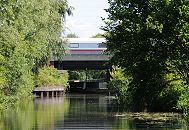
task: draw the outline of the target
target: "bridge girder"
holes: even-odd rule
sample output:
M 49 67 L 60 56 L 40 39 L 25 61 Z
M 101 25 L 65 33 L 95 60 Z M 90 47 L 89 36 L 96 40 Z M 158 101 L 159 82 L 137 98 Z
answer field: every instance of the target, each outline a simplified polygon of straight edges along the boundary
M 90 70 L 100 70 L 111 69 L 111 67 L 108 61 L 54 61 L 54 67 L 58 69 L 59 70 L 87 70 L 85 69 Z

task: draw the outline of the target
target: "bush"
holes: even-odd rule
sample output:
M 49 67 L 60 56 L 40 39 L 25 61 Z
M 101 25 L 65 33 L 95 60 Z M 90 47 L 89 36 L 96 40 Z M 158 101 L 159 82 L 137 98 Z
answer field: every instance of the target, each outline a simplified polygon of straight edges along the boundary
M 39 70 L 38 81 L 38 86 L 55 86 L 64 85 L 62 86 L 67 87 L 68 85 L 68 73 L 67 71 L 63 71 L 63 73 L 61 73 L 56 69 L 52 67 L 43 67 L 43 68 Z
M 68 70 L 69 76 L 69 80 L 88 80 L 97 79 L 101 79 L 106 78 L 106 71 L 104 70 L 73 70 L 75 71 L 70 70 L 69 72 Z
M 128 84 L 129 86 L 129 84 L 132 80 L 132 78 L 128 76 L 127 77 L 124 73 L 124 69 L 120 68 L 114 66 L 112 72 L 110 73 L 112 78 L 110 82 L 109 83 L 110 89 L 112 89 L 116 92 L 117 100 L 118 98 L 118 103 L 121 104 L 126 105 L 131 104 L 132 99 L 131 94 L 128 90 L 129 88 Z
M 182 111 L 178 108 L 177 103 L 178 101 L 180 96 L 181 96 L 182 91 L 184 91 L 184 82 L 176 71 L 174 70 L 169 69 L 169 73 L 167 73 L 164 75 L 164 79 L 166 84 L 166 86 L 161 92 L 158 97 L 157 101 L 155 103 L 157 107 L 158 105 L 158 110 L 155 107 L 154 110 L 160 111 L 179 111 L 177 110 Z
M 164 78 L 164 82 L 165 86 L 160 92 L 157 96 L 151 96 L 152 101 L 151 102 L 149 111 L 179 111 L 183 110 L 186 114 L 187 115 L 189 115 L 189 90 L 186 91 L 186 86 L 185 88 L 184 82 L 177 73 L 173 72 L 165 74 Z M 128 109 L 135 110 L 141 109 L 144 110 L 147 108 L 143 107 L 139 108 L 142 103 L 145 104 L 145 101 L 141 100 L 140 99 L 145 92 L 145 91 L 149 91 L 147 89 L 143 89 L 143 91 L 137 92 L 135 87 L 132 85 L 134 81 L 133 80 L 130 76 L 126 75 L 126 69 L 119 68 L 117 67 L 113 67 L 113 71 L 111 73 L 112 78 L 109 84 L 111 84 L 109 86 L 116 92 L 117 100 L 118 98 L 118 103 L 122 105 L 127 106 Z M 152 88 L 155 87 L 154 85 Z
M 184 111 L 185 118 L 186 118 L 189 123 L 189 88 L 187 85 L 185 91 L 184 90 L 180 97 L 178 103 L 178 107 Z

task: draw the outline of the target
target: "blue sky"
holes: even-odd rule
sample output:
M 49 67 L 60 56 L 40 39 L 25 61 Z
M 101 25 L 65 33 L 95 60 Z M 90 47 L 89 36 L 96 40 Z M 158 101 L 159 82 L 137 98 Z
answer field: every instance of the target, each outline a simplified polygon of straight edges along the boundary
M 104 25 L 103 21 L 102 21 L 101 17 L 106 18 L 108 14 L 103 10 L 106 9 L 107 9 L 109 5 L 108 4 L 108 0 L 67 0 L 69 5 L 74 7 L 75 8 L 73 11 L 73 16 L 67 16 L 66 21 L 66 26 L 68 29 L 66 30 L 66 34 L 73 33 L 74 33 L 80 37 L 90 37 L 98 33 L 102 33 L 103 31 L 100 29 L 99 28 Z

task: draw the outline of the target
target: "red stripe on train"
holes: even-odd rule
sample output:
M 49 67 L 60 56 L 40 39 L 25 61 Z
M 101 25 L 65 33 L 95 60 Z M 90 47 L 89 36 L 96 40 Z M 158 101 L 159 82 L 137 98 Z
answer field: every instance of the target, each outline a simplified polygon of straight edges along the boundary
M 92 52 L 103 51 L 105 50 L 69 50 L 67 51 L 74 52 Z

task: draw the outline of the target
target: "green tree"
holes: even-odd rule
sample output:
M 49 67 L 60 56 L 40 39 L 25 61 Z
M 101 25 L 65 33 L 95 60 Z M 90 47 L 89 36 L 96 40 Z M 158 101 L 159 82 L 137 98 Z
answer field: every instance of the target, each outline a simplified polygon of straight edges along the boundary
M 124 105 L 131 104 L 132 100 L 132 96 L 130 92 L 129 91 L 129 85 L 132 80 L 132 77 L 126 76 L 124 72 L 125 70 L 121 68 L 114 66 L 113 65 L 112 70 L 110 74 L 112 78 L 111 79 L 109 83 L 110 89 L 113 89 L 111 90 L 115 91 L 117 99 L 118 99 L 118 103 L 120 103 Z M 127 107 L 126 105 L 127 109 L 129 109 L 128 105 Z
M 74 33 L 69 33 L 71 34 L 67 34 L 66 38 L 78 38 L 78 36 Z
M 48 63 L 49 60 L 55 57 L 61 58 L 64 53 L 65 47 L 65 42 L 59 38 L 61 31 L 65 31 L 62 26 L 63 20 L 66 14 L 70 14 L 71 8 L 67 4 L 67 0 L 10 0 L 2 0 L 0 3 L 0 67 L 0 105 L 5 104 L 5 102 L 13 102 L 17 99 L 30 95 L 33 89 L 34 85 L 34 80 L 37 75 L 39 68 Z
M 69 75 L 69 80 L 86 80 L 87 79 L 86 75 L 86 71 L 84 70 L 70 70 L 68 71 Z
M 188 41 L 189 35 L 189 23 L 188 25 L 189 9 L 188 0 L 149 0 L 145 1 L 143 0 L 139 1 L 133 0 L 109 0 L 110 8 L 105 10 L 110 14 L 107 20 L 105 20 L 106 25 L 103 29 L 107 32 L 107 43 L 108 51 L 113 55 L 112 59 L 112 63 L 127 69 L 126 74 L 132 77 L 132 81 L 129 85 L 129 91 L 132 93 L 133 105 L 138 107 L 136 109 L 140 111 L 145 109 L 152 110 L 157 106 L 154 104 L 164 88 L 166 88 L 168 84 L 165 78 L 166 73 L 171 70 L 176 70 L 176 73 L 180 72 L 180 76 L 185 83 L 188 78 L 187 74 L 188 72 L 188 63 L 189 45 Z
M 38 84 L 41 88 L 41 86 L 47 86 L 45 87 L 51 86 L 55 86 L 59 85 L 57 86 L 63 85 L 66 91 L 66 87 L 68 86 L 68 74 L 66 70 L 63 71 L 63 73 L 61 73 L 56 69 L 52 67 L 48 67 L 46 66 L 42 68 L 39 71 L 38 80 Z
M 104 38 L 104 35 L 100 33 L 96 33 L 98 34 L 92 36 L 92 38 Z

